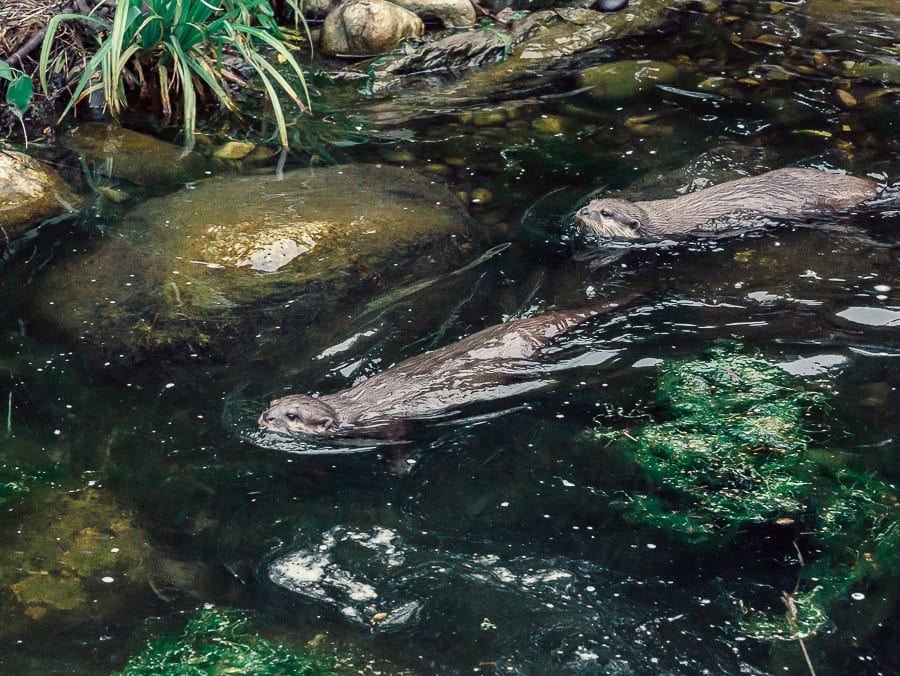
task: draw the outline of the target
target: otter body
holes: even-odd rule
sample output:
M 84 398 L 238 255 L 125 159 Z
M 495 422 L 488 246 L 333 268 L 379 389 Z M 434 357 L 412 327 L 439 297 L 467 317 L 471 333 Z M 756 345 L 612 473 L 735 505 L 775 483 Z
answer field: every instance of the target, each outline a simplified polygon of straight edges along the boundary
M 291 395 L 272 401 L 259 418 L 261 428 L 288 435 L 362 436 L 391 438 L 403 435 L 405 420 L 436 418 L 471 403 L 516 395 L 536 389 L 548 383 L 535 375 L 534 370 L 540 351 L 556 337 L 602 313 L 619 305 L 611 304 L 599 308 L 561 312 L 513 321 L 490 327 L 450 345 L 412 357 L 346 390 L 324 396 Z
M 585 231 L 607 237 L 631 239 L 658 239 L 692 233 L 717 232 L 751 225 L 754 218 L 765 217 L 795 219 L 847 208 L 873 198 L 877 195 L 877 184 L 872 180 L 808 169 L 788 168 L 724 183 L 672 199 L 632 202 L 619 199 L 596 199 L 576 213 L 576 222 Z

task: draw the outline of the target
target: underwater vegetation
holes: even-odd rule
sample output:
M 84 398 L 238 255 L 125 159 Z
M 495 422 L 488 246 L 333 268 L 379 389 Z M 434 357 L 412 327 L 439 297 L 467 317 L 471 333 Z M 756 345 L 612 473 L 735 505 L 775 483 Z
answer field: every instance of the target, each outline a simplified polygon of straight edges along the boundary
M 638 468 L 642 489 L 628 491 L 614 502 L 630 522 L 661 530 L 672 539 L 699 548 L 725 547 L 739 537 L 753 537 L 757 529 L 791 529 L 793 550 L 786 557 L 798 571 L 794 590 L 782 591 L 773 606 L 785 609 L 783 617 L 739 603 L 741 633 L 754 638 L 794 640 L 817 634 L 829 624 L 828 606 L 881 577 L 900 562 L 900 510 L 896 487 L 845 462 L 846 455 L 816 446 L 815 440 L 827 441 L 829 409 L 827 394 L 806 389 L 799 380 L 757 355 L 744 354 L 733 344 L 712 347 L 705 358 L 669 362 L 663 366 L 656 386 L 662 417 L 634 431 L 599 425 L 589 435 L 618 447 Z
M 310 652 L 299 651 L 267 641 L 255 632 L 248 617 L 243 613 L 215 608 L 204 608 L 195 612 L 179 635 L 164 637 L 149 641 L 143 650 L 128 661 L 118 676 L 152 675 L 157 676 L 207 676 L 211 674 L 290 674 L 294 676 L 320 676 L 336 673 L 333 660 L 312 656 Z

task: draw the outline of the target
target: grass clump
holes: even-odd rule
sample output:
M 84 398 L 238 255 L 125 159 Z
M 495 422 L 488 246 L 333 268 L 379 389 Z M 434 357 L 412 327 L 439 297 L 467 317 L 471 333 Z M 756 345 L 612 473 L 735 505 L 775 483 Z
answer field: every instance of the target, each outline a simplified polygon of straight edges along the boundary
M 121 676 L 208 676 L 212 674 L 253 674 L 259 676 L 282 674 L 297 676 L 322 676 L 336 673 L 332 661 L 315 658 L 308 653 L 271 643 L 254 632 L 248 618 L 242 613 L 214 608 L 202 608 L 193 615 L 180 635 L 163 637 L 149 642 L 141 653 L 131 658 L 121 672 L 116 672 Z
M 96 92 L 102 93 L 106 109 L 114 119 L 128 106 L 129 93 L 138 90 L 143 98 L 156 94 L 166 120 L 173 114 L 172 92 L 180 92 L 185 146 L 194 145 L 198 98 L 210 92 L 229 112 L 240 113 L 229 91 L 229 83 L 245 86 L 249 85 L 235 65 L 226 66 L 226 56 L 239 56 L 260 83 L 274 114 L 282 147 L 288 147 L 287 123 L 281 98 L 286 97 L 303 112 L 311 102 L 303 72 L 284 40 L 284 36 L 274 21 L 272 8 L 267 0 L 117 0 L 111 21 L 96 14 L 64 13 L 50 19 L 41 52 L 39 71 L 42 88 L 48 96 L 47 73 L 56 70 L 60 64 L 51 64 L 56 34 L 61 22 L 74 21 L 89 24 L 99 35 L 96 50 L 84 66 L 71 98 L 60 117 L 65 117 L 79 101 Z M 265 58 L 264 49 L 273 52 L 284 64 L 292 82 Z
M 791 526 L 797 534 L 792 554 L 799 567 L 797 583 L 791 592 L 783 591 L 774 606 L 785 609 L 782 617 L 744 607 L 741 628 L 749 637 L 798 640 L 820 631 L 828 622 L 827 604 L 846 597 L 853 588 L 892 570 L 900 561 L 900 508 L 895 487 L 868 473 L 822 461 L 825 454 L 811 447 L 814 435 L 825 428 L 812 422 L 815 416 L 829 412 L 827 396 L 805 389 L 798 380 L 760 357 L 741 353 L 735 345 L 713 348 L 705 359 L 676 361 L 664 366 L 658 382 L 658 393 L 666 418 L 627 432 L 601 427 L 591 431 L 592 437 L 620 445 L 639 468 L 644 488 L 628 491 L 617 503 L 630 521 L 661 529 L 674 539 L 697 545 L 721 547 L 753 525 Z M 806 562 L 802 553 L 804 543 L 816 555 Z

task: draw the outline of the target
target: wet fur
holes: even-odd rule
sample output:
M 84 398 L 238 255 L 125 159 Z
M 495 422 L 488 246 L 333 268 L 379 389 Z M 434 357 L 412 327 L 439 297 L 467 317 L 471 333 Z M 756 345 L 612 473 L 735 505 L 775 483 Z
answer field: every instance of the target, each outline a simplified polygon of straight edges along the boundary
M 291 395 L 272 401 L 259 418 L 260 427 L 286 435 L 368 436 L 394 439 L 405 434 L 405 420 L 439 417 L 470 403 L 519 394 L 542 386 L 545 382 L 535 379 L 516 384 L 514 376 L 527 374 L 539 357 L 542 349 L 552 343 L 556 337 L 620 305 L 615 303 L 596 308 L 551 313 L 492 326 L 450 345 L 410 358 L 346 390 L 318 397 Z
M 576 222 L 585 231 L 607 237 L 631 239 L 656 239 L 695 232 L 728 230 L 752 225 L 755 218 L 766 217 L 785 219 L 797 219 L 848 208 L 875 197 L 878 191 L 877 184 L 872 180 L 808 169 L 786 168 L 756 176 L 734 180 L 672 199 L 631 202 L 619 199 L 595 199 L 576 213 Z

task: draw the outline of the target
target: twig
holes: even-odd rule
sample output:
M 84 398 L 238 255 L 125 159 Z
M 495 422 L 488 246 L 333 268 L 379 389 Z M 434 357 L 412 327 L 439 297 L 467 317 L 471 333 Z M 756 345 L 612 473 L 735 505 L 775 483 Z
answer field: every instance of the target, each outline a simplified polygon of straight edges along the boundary
M 24 68 L 24 62 L 23 57 L 27 56 L 32 51 L 42 42 L 43 38 L 48 28 L 45 26 L 32 35 L 29 39 L 7 58 L 4 60 L 9 66 L 15 66 L 14 61 L 18 61 L 18 67 Z
M 805 644 L 802 638 L 798 638 L 798 641 L 806 662 L 811 675 L 812 676 L 816 676 L 816 673 L 811 661 L 809 654 L 805 646 Z
M 789 625 L 795 628 L 797 619 L 797 611 L 793 596 L 799 591 L 799 575 L 794 588 L 790 594 L 783 591 L 781 593 L 781 599 L 786 607 L 787 617 Z M 802 637 L 798 636 L 797 639 L 811 676 L 816 676 L 816 672 Z M 805 562 L 802 553 L 797 544 L 797 540 L 793 540 L 793 545 L 796 551 L 801 568 L 805 567 Z

